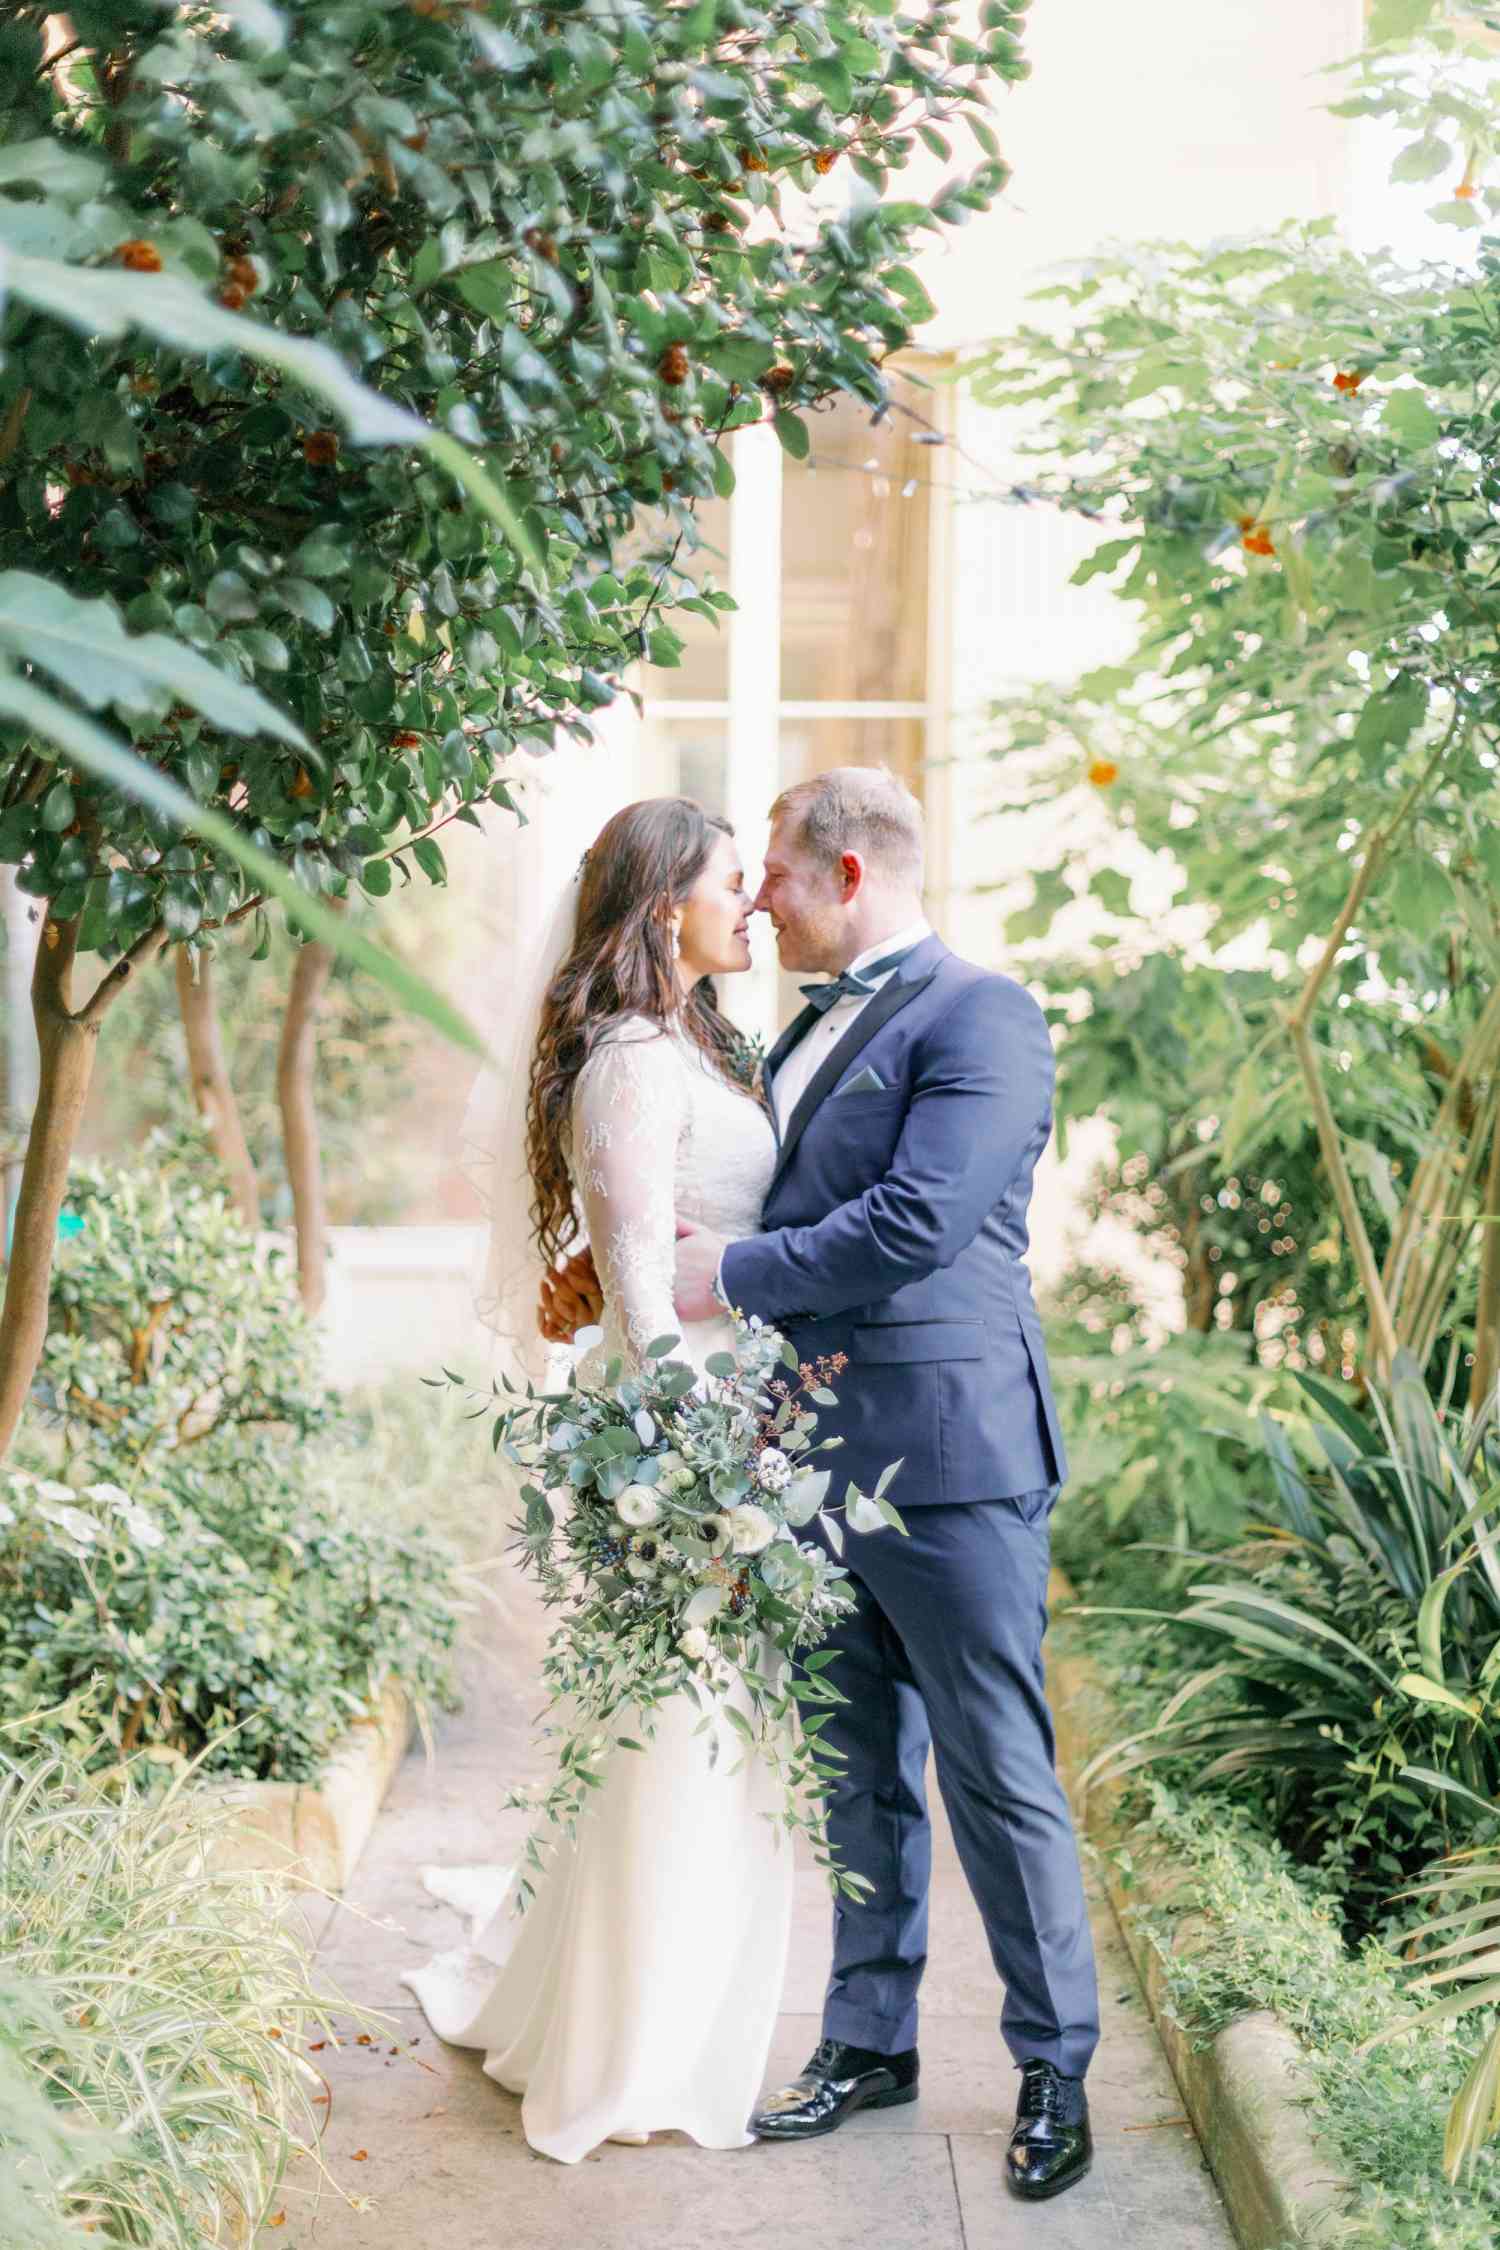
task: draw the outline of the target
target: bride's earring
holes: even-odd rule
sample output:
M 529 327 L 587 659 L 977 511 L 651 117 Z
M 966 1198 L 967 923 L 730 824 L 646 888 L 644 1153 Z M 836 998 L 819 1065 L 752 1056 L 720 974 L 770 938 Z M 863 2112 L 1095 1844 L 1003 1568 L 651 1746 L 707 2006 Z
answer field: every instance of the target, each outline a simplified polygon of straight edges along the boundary
M 669 941 L 671 955 L 674 962 L 680 959 L 682 950 L 680 922 L 671 924 Z

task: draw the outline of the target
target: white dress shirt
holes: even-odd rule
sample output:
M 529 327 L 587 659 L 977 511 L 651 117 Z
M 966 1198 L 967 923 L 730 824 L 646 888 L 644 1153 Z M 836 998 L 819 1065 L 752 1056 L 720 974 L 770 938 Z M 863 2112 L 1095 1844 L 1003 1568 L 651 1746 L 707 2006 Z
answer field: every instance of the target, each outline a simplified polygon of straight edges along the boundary
M 787 1124 L 797 1103 L 823 1061 L 848 1031 L 869 999 L 895 974 L 893 969 L 871 983 L 868 995 L 841 998 L 810 1028 L 771 1078 L 769 1089 L 779 1136 L 784 1137 Z M 879 941 L 848 964 L 848 973 L 858 973 L 869 965 L 893 955 L 904 953 L 932 934 L 930 924 L 924 919 Z M 720 1304 L 729 1305 L 723 1286 L 723 1257 L 712 1288 Z
M 784 1136 L 794 1108 L 824 1060 L 850 1029 L 870 997 L 894 974 L 894 969 L 872 983 L 869 995 L 842 997 L 820 1017 L 781 1064 L 771 1081 L 770 1090 L 779 1135 Z M 866 950 L 848 965 L 848 974 L 858 974 L 870 964 L 909 950 L 931 934 L 930 925 L 924 920 L 892 934 Z

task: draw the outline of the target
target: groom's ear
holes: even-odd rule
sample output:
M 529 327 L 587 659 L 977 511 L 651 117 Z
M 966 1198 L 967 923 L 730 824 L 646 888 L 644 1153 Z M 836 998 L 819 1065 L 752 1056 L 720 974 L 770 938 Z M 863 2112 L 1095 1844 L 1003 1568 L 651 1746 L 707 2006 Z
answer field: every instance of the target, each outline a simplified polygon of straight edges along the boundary
M 841 895 L 845 904 L 852 901 L 863 885 L 866 874 L 865 862 L 859 852 L 847 851 L 840 856 L 839 871 Z

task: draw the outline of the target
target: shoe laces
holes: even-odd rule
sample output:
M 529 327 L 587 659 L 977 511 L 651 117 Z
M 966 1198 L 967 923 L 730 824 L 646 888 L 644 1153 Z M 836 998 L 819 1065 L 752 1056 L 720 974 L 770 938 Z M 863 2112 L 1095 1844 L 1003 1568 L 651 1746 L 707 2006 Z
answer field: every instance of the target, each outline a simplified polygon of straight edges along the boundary
M 1019 2111 L 1023 2117 L 1043 2117 L 1061 2121 L 1064 2108 L 1063 2089 L 1058 2073 L 1048 2061 L 1038 2059 L 1022 2064 L 1023 2083 Z

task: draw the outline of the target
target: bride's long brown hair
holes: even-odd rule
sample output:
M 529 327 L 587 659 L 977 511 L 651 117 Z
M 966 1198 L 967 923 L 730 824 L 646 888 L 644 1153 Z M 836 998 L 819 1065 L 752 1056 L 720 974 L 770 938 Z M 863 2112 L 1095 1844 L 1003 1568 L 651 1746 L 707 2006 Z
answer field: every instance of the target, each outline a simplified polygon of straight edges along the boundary
M 608 821 L 584 857 L 573 945 L 545 993 L 531 1069 L 527 1120 L 534 1240 L 550 1265 L 579 1231 L 565 1154 L 574 1083 L 586 1062 L 609 1031 L 628 1015 L 645 1015 L 666 1027 L 678 1025 L 730 1081 L 735 1079 L 730 1060 L 740 1043 L 707 977 L 685 996 L 677 980 L 670 914 L 690 893 L 721 835 L 734 833 L 729 823 L 688 798 L 659 796 L 626 806 Z

